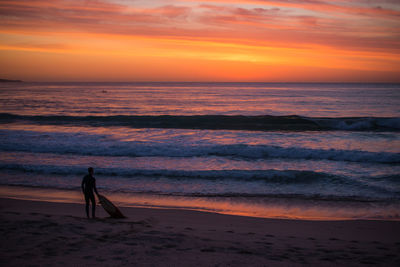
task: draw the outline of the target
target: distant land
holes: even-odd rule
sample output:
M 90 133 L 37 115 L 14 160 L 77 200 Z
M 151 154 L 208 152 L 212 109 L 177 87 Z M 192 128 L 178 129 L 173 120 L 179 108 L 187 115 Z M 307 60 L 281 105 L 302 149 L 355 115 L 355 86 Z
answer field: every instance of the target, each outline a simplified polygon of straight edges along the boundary
M 16 80 L 4 79 L 0 79 L 0 82 L 22 82 L 22 80 Z

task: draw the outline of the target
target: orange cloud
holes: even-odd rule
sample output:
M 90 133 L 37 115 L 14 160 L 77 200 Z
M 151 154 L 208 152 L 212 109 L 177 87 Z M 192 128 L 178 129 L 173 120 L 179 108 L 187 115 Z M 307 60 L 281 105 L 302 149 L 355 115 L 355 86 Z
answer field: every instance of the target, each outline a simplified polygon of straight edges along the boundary
M 311 0 L 240 0 L 236 1 L 228 0 L 206 0 L 201 2 L 207 2 L 229 4 L 252 4 L 272 6 L 281 7 L 287 7 L 329 13 L 333 12 L 340 13 L 352 14 L 360 16 L 360 15 L 371 16 L 392 16 L 396 17 L 400 16 L 400 10 L 396 9 L 384 8 L 380 5 L 368 6 L 363 6 L 363 1 L 351 0 L 333 1 Z M 398 1 L 394 0 L 392 1 L 385 1 L 395 5 L 399 5 Z M 193 0 L 183 0 L 180 2 L 197 2 L 199 1 Z M 376 3 L 380 4 L 381 0 Z
M 328 79 L 348 80 L 363 77 L 393 81 L 394 77 L 400 77 L 400 41 L 399 32 L 400 24 L 398 6 L 394 3 L 385 7 L 374 7 L 355 1 L 337 1 L 333 4 L 323 1 L 276 0 L 272 1 L 250 0 L 231 1 L 217 0 L 207 3 L 192 1 L 171 1 L 170 5 L 152 6 L 114 3 L 110 1 L 35 0 L 31 1 L 0 1 L 0 56 L 7 59 L 0 62 L 1 76 L 20 78 L 30 70 L 30 79 L 44 79 L 41 74 L 35 77 L 34 73 L 44 72 L 48 74 L 48 79 L 62 79 L 64 73 L 65 78 L 75 75 L 75 79 L 95 79 L 101 76 L 110 79 L 137 80 L 262 80 L 287 81 L 296 77 L 305 81 Z M 33 60 L 28 64 L 24 57 Z M 323 73 L 316 76 L 316 69 Z M 392 5 L 398 9 L 389 9 Z

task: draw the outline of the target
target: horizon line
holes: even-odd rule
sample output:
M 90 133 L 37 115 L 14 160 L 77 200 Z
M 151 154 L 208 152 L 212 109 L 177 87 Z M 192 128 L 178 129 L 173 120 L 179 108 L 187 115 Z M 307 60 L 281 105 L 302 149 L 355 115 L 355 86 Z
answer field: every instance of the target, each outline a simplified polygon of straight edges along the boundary
M 11 82 L 9 83 L 71 83 L 200 83 L 198 84 L 205 83 L 250 83 L 259 84 L 263 83 L 278 84 L 334 84 L 345 84 L 343 83 L 350 84 L 400 84 L 400 81 L 380 81 L 376 82 L 356 81 L 92 81 L 88 80 L 84 81 L 67 81 L 63 80 L 57 81 L 34 81 L 15 79 L 2 79 L 1 77 L 0 81 L 3 83 Z

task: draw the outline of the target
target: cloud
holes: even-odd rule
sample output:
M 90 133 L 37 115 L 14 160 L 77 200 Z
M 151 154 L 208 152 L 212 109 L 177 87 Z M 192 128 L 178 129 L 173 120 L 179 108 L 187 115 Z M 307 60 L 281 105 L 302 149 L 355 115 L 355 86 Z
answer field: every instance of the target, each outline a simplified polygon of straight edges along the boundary
M 340 47 L 347 49 L 389 49 L 395 51 L 400 45 L 399 30 L 400 22 L 391 20 L 391 16 L 399 11 L 381 8 L 361 6 L 361 2 L 335 1 L 335 5 L 325 1 L 317 0 L 300 1 L 296 0 L 276 0 L 272 1 L 252 0 L 227 1 L 223 0 L 213 0 L 213 3 L 220 2 L 220 4 L 204 4 L 185 6 L 185 1 L 171 2 L 175 4 L 153 7 L 117 4 L 109 1 L 84 1 L 46 0 L 20 1 L 0 1 L 0 31 L 7 32 L 44 33 L 42 32 L 56 33 L 85 32 L 89 34 L 99 34 L 135 36 L 143 36 L 192 40 L 218 40 L 222 42 L 236 42 L 248 44 L 269 45 L 303 46 L 307 44 L 315 44 Z M 355 18 L 344 16 L 327 16 L 317 12 L 305 13 L 292 8 L 323 11 L 350 11 L 360 17 Z M 375 13 L 390 14 L 386 17 L 372 20 L 359 14 L 370 14 Z M 235 3 L 257 3 L 260 5 L 249 7 Z
M 109 25 L 133 25 L 143 23 L 150 24 L 152 23 L 160 25 L 164 23 L 170 23 L 175 20 L 179 21 L 186 18 L 190 11 L 190 8 L 170 5 L 153 8 L 134 8 L 127 6 L 100 1 L 87 1 L 38 0 L 34 1 L 0 1 L 0 21 L 8 27 L 14 26 L 17 27 L 21 26 L 29 28 L 56 28 L 61 30 L 67 28 L 83 27 L 83 30 L 104 27 L 106 30 Z
M 290 64 L 298 66 L 311 64 L 318 65 L 330 64 L 340 68 L 344 63 L 353 68 L 374 68 L 373 63 L 384 65 L 387 70 L 400 62 L 400 21 L 397 17 L 398 12 L 396 8 L 390 8 L 394 3 L 383 3 L 381 7 L 377 7 L 364 1 L 353 1 L 341 0 L 330 2 L 319 0 L 300 1 L 296 0 L 275 0 L 271 1 L 253 0 L 227 1 L 229 0 L 198 1 L 182 0 L 170 1 L 169 5 L 150 5 L 145 1 L 140 5 L 135 2 L 89 1 L 51 0 L 13 1 L 0 1 L 0 45 L 3 50 L 46 51 L 53 53 L 95 54 L 110 58 L 115 55 L 119 57 L 188 58 L 192 60 L 209 58 L 227 61 Z
M 273 6 L 285 8 L 293 8 L 305 10 L 314 11 L 325 13 L 340 13 L 361 16 L 381 16 L 385 17 L 389 16 L 398 17 L 400 16 L 400 10 L 398 9 L 400 5 L 398 1 L 394 0 L 380 1 L 371 1 L 343 0 L 333 1 L 311 0 L 239 0 L 235 1 L 229 0 L 205 0 L 204 2 L 208 2 L 224 4 L 237 4 L 235 5 L 245 4 L 260 5 Z M 397 9 L 381 7 L 384 3 L 389 3 L 393 5 L 396 5 Z M 198 2 L 194 0 L 185 0 L 189 2 Z

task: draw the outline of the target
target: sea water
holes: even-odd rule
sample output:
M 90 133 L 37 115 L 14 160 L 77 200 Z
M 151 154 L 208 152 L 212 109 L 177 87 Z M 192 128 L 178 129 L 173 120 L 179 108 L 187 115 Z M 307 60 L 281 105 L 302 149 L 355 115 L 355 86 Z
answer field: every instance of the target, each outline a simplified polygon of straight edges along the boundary
M 40 193 L 44 195 L 57 192 L 62 196 L 79 192 L 81 180 L 90 165 L 94 167 L 99 191 L 115 199 L 119 205 L 193 209 L 248 216 L 315 219 L 400 219 L 400 84 L 363 84 L 231 83 L 1 83 L 0 88 L 0 156 L 0 196 L 17 196 L 18 190 L 33 199 Z M 52 199 L 57 199 L 57 194 L 52 194 Z

